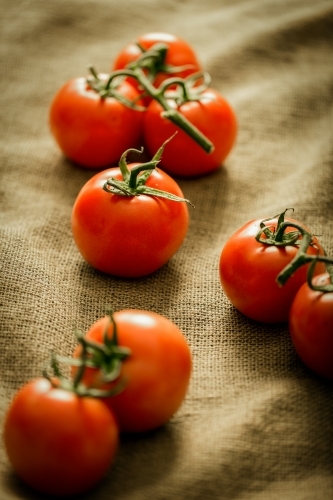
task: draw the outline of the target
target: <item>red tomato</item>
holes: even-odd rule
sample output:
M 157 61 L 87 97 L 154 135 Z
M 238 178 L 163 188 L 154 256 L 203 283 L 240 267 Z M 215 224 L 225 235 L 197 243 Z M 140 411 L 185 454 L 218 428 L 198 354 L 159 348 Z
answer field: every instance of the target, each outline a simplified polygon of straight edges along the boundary
M 237 130 L 237 123 L 235 113 L 226 100 L 214 90 L 206 89 L 202 94 L 200 101 L 191 101 L 177 106 L 172 98 L 167 99 L 168 104 L 179 112 L 212 142 L 215 148 L 213 152 L 208 154 L 185 132 L 168 119 L 162 116 L 163 108 L 157 101 L 152 101 L 145 113 L 143 126 L 144 134 L 144 141 L 150 154 L 157 149 L 159 144 L 178 131 L 176 135 L 164 153 L 161 162 L 161 167 L 171 175 L 186 177 L 192 177 L 206 174 L 219 168 L 231 150 L 236 138 Z
M 295 348 L 302 361 L 312 370 L 316 373 L 322 376 L 333 380 L 333 292 L 324 293 L 312 290 L 306 282 L 299 290 L 294 300 L 290 310 L 289 323 L 291 338 Z M 321 286 L 330 283 L 329 274 L 322 274 L 313 279 L 314 285 Z
M 176 252 L 182 244 L 188 230 L 189 216 L 187 204 L 144 194 L 137 196 L 123 196 L 106 192 L 102 188 L 108 178 L 112 177 L 122 179 L 120 169 L 115 168 L 98 173 L 86 183 L 80 192 L 74 204 L 72 215 L 72 229 L 75 242 L 84 259 L 93 267 L 100 271 L 117 276 L 128 278 L 135 278 L 147 275 L 155 271 L 167 262 Z M 157 189 L 166 191 L 183 198 L 183 194 L 175 181 L 161 170 L 153 170 L 145 185 Z M 133 168 L 139 164 L 130 164 L 129 169 Z
M 255 237 L 259 231 L 261 219 L 250 221 L 233 234 L 222 250 L 219 262 L 219 269 L 221 284 L 226 295 L 235 307 L 246 316 L 254 320 L 265 323 L 275 323 L 288 321 L 290 307 L 297 292 L 306 280 L 308 265 L 301 266 L 282 288 L 276 282 L 277 275 L 287 266 L 297 253 L 298 249 L 297 245 L 288 245 L 283 247 L 267 245 L 256 241 Z M 310 246 L 307 251 L 308 254 L 325 254 L 317 239 L 313 237 L 316 247 Z M 324 272 L 326 266 L 322 263 L 317 263 L 316 274 Z M 272 230 L 277 224 L 277 219 L 273 219 L 266 223 Z M 294 227 L 289 227 L 286 232 L 295 231 Z M 298 222 L 285 217 L 285 221 Z
M 179 408 L 185 396 L 189 383 L 191 371 L 191 356 L 189 347 L 184 337 L 176 325 L 166 318 L 156 313 L 137 310 L 124 310 L 114 313 L 113 317 L 117 327 L 118 344 L 131 350 L 130 356 L 123 362 L 120 380 L 124 380 L 126 384 L 124 390 L 117 395 L 104 400 L 116 416 L 121 432 L 140 432 L 154 429 L 166 423 Z M 104 317 L 95 323 L 85 337 L 102 344 L 106 328 L 110 339 L 113 335 L 113 327 L 108 317 Z M 88 386 L 93 386 L 104 389 L 112 388 L 113 384 L 101 384 L 98 370 L 89 368 L 85 372 L 83 380 Z M 73 356 L 78 356 L 82 348 L 78 347 Z
M 186 69 L 170 73 L 166 73 L 162 71 L 158 73 L 153 83 L 157 88 L 165 79 L 176 76 L 182 78 L 201 70 L 196 54 L 190 45 L 179 37 L 165 33 L 148 33 L 139 37 L 137 41 L 144 49 L 149 49 L 154 45 L 158 43 L 166 44 L 168 48 L 164 64 L 170 66 L 190 66 Z M 115 70 L 124 69 L 130 63 L 136 60 L 143 53 L 136 43 L 130 43 L 121 51 L 114 62 L 112 69 Z M 130 79 L 131 83 L 137 86 L 137 83 Z
M 51 105 L 49 118 L 51 131 L 57 143 L 62 151 L 69 159 L 83 167 L 92 168 L 100 168 L 116 164 L 124 150 L 139 145 L 142 125 L 143 113 L 127 106 L 118 101 L 115 97 L 102 97 L 88 85 L 85 78 L 81 77 L 67 82 L 56 94 Z M 116 91 L 130 101 L 134 101 L 138 96 L 137 90 L 127 82 L 122 82 Z M 107 80 L 107 75 L 98 75 L 103 82 Z
M 30 382 L 19 391 L 13 401 L 7 414 L 4 427 L 4 441 L 9 460 L 19 477 L 28 485 L 41 493 L 58 496 L 73 495 L 84 492 L 94 486 L 106 472 L 113 460 L 118 446 L 118 427 L 112 414 L 102 401 L 88 397 L 79 397 L 73 392 L 52 387 L 49 380 L 40 378 Z

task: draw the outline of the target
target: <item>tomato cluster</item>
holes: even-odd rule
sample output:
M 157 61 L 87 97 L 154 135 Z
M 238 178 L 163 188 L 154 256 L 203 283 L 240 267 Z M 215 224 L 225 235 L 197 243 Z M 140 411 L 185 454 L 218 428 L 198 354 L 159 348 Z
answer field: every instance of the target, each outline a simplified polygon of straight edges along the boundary
M 243 314 L 253 320 L 264 323 L 276 323 L 289 321 L 289 325 L 292 342 L 300 357 L 308 367 L 318 374 L 333 380 L 333 273 L 330 266 L 333 260 L 327 257 L 318 239 L 301 223 L 284 215 L 286 211 L 272 218 L 253 220 L 248 222 L 234 233 L 225 244 L 220 255 L 219 264 L 219 274 L 222 287 L 229 300 Z
M 228 102 L 216 91 L 209 88 L 209 75 L 201 71 L 201 67 L 196 54 L 190 45 L 178 37 L 164 33 L 148 33 L 124 48 L 115 59 L 110 74 L 99 74 L 91 67 L 91 76 L 87 78 L 79 77 L 67 82 L 56 94 L 51 105 L 49 118 L 51 131 L 59 147 L 70 160 L 86 168 L 107 168 L 117 163 L 124 150 L 144 144 L 150 154 L 154 154 L 160 145 L 177 131 L 178 135 L 170 145 L 167 152 L 161 161 L 162 168 L 172 175 L 191 177 L 203 175 L 216 169 L 221 165 L 233 147 L 237 132 L 237 122 L 235 114 Z
M 93 487 L 105 474 L 116 456 L 119 444 L 119 432 L 141 432 L 154 429 L 166 423 L 179 408 L 186 394 L 191 374 L 191 356 L 189 347 L 183 335 L 176 325 L 166 318 L 156 313 L 138 310 L 124 310 L 98 320 L 85 335 L 78 336 L 80 345 L 70 360 L 52 356 L 53 377 L 47 374 L 26 384 L 17 393 L 7 413 L 4 426 L 4 441 L 9 459 L 16 473 L 32 488 L 47 495 L 58 496 L 77 495 Z M 72 381 L 62 377 L 58 360 L 73 364 Z

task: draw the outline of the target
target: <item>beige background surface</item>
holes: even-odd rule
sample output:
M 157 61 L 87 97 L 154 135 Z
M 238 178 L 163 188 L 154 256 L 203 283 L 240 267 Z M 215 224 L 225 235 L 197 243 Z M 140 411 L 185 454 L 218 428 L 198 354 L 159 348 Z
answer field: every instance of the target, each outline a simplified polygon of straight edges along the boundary
M 157 311 L 175 322 L 183 331 L 193 351 L 194 371 L 186 402 L 166 427 L 144 437 L 124 438 L 116 463 L 100 486 L 84 498 L 128 500 L 312 500 L 333 498 L 333 384 L 315 376 L 302 365 L 291 345 L 287 326 L 264 326 L 246 319 L 229 304 L 220 287 L 217 269 L 219 254 L 228 236 L 251 218 L 271 216 L 291 206 L 295 208 L 295 218 L 304 221 L 320 238 L 329 255 L 333 255 L 332 93 L 333 89 L 333 2 L 328 0 L 192 0 L 149 0 L 109 1 L 49 0 L 14 1 L 1 0 L 1 68 L 0 245 L 0 331 L 0 421 L 15 391 L 31 378 L 39 375 L 50 349 L 69 355 L 74 345 L 73 326 L 85 330 L 104 313 L 106 303 L 117 309 L 132 307 Z M 219 171 L 199 180 L 178 180 L 186 197 L 194 203 L 188 237 L 179 252 L 164 268 L 149 277 L 135 281 L 116 279 L 96 272 L 83 262 L 72 240 L 70 221 L 71 208 L 80 188 L 93 173 L 73 166 L 58 150 L 48 130 L 48 106 L 55 92 L 68 79 L 86 74 L 87 65 L 93 63 L 99 71 L 108 71 L 113 58 L 122 47 L 142 33 L 161 30 L 181 36 L 194 46 L 205 69 L 212 75 L 212 86 L 221 92 L 233 106 L 239 119 L 239 134 L 236 146 Z M 11 471 L 1 444 L 0 500 L 40 498 L 18 482 Z

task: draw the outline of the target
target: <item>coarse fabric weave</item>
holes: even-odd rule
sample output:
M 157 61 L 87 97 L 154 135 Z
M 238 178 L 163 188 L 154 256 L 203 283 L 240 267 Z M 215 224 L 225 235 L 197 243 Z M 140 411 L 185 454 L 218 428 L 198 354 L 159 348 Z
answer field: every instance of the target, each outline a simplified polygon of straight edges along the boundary
M 246 318 L 235 310 L 223 293 L 218 274 L 219 252 L 232 233 L 250 219 L 270 217 L 294 206 L 294 218 L 304 222 L 319 237 L 328 255 L 333 257 L 333 4 L 331 0 L 163 0 L 86 0 L 1 0 L 1 88 L 0 99 L 1 133 L 0 322 L 0 425 L 13 395 L 27 381 L 40 375 L 51 350 L 70 356 L 75 345 L 74 327 L 85 331 L 103 314 L 110 303 L 114 310 L 136 308 L 158 312 L 177 324 L 188 340 L 193 355 L 193 374 L 185 403 L 168 424 L 157 431 L 134 437 L 123 437 L 117 459 L 100 485 L 82 498 L 98 500 L 324 500 L 333 499 L 333 384 L 314 375 L 302 364 L 292 346 L 287 325 L 262 325 Z M 199 179 L 176 179 L 186 196 L 196 207 L 190 209 L 190 228 L 184 244 L 167 265 L 148 277 L 135 280 L 114 278 L 93 270 L 82 259 L 72 239 L 70 220 L 72 207 L 80 188 L 96 172 L 76 167 L 61 154 L 50 133 L 48 123 L 49 104 L 57 91 L 68 79 L 86 75 L 89 63 L 107 73 L 118 52 L 142 33 L 161 31 L 180 36 L 193 46 L 214 87 L 231 103 L 238 117 L 239 129 L 236 145 L 218 172 Z M 4 500 L 44 498 L 26 488 L 12 472 L 1 441 L 0 498 Z

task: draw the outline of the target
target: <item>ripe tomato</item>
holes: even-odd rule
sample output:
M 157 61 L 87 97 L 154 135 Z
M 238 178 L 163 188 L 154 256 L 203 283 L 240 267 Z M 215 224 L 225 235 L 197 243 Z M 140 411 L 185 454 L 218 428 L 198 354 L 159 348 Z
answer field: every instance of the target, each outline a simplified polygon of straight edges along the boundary
M 121 432 L 140 432 L 154 429 L 166 423 L 179 408 L 185 396 L 189 383 L 191 371 L 191 356 L 189 347 L 184 337 L 176 325 L 166 318 L 156 313 L 138 310 L 123 310 L 116 312 L 113 316 L 117 329 L 118 345 L 130 348 L 131 354 L 122 364 L 120 379 L 125 381 L 125 388 L 117 395 L 103 400 L 116 416 Z M 113 338 L 114 330 L 109 317 L 105 317 L 94 323 L 85 337 L 99 343 L 103 342 L 105 331 L 109 338 Z M 101 384 L 99 371 L 94 368 L 87 368 L 83 377 L 83 381 L 86 385 L 107 390 L 113 387 L 113 383 Z M 79 356 L 81 348 L 79 345 L 74 354 L 75 357 Z
M 175 76 L 183 78 L 193 73 L 200 71 L 200 64 L 194 51 L 190 45 L 180 38 L 171 34 L 163 33 L 148 33 L 140 36 L 137 40 L 140 46 L 145 49 L 149 49 L 154 45 L 160 43 L 166 44 L 168 47 L 167 53 L 163 64 L 171 70 L 171 67 L 176 67 L 189 66 L 179 71 L 170 71 L 172 72 L 158 71 L 154 81 L 154 86 L 157 87 L 166 79 Z M 113 64 L 112 70 L 124 69 L 130 63 L 138 59 L 143 53 L 137 43 L 130 43 L 119 53 Z M 131 79 L 131 84 L 138 86 L 136 82 Z
M 237 130 L 237 121 L 234 111 L 228 103 L 219 93 L 212 89 L 206 89 L 202 94 L 199 101 L 190 101 L 178 106 L 173 98 L 166 98 L 170 108 L 177 110 L 213 143 L 215 149 L 209 155 L 183 130 L 163 116 L 163 108 L 156 100 L 152 101 L 144 114 L 143 130 L 144 136 L 144 142 L 149 152 L 155 151 L 160 143 L 178 131 L 175 137 L 166 150 L 161 161 L 161 167 L 170 174 L 183 177 L 193 177 L 206 174 L 219 168 L 231 150 L 236 138 Z
M 7 413 L 4 428 L 4 441 L 9 460 L 17 474 L 27 485 L 44 494 L 62 496 L 79 494 L 94 486 L 106 472 L 113 460 L 118 446 L 118 427 L 112 414 L 102 401 L 89 397 L 81 397 L 67 390 L 54 388 L 46 378 L 39 378 L 25 385 L 16 395 Z
M 147 275 L 155 271 L 163 265 L 174 255 L 181 245 L 187 233 L 189 221 L 189 215 L 186 203 L 144 194 L 137 196 L 125 196 L 104 191 L 103 186 L 110 177 L 122 180 L 122 173 L 118 167 L 100 172 L 90 179 L 81 190 L 75 202 L 72 213 L 72 230 L 75 242 L 84 259 L 93 267 L 98 270 L 113 275 L 128 278 L 135 278 Z M 150 188 L 166 191 L 182 198 L 183 194 L 175 181 L 161 170 L 153 170 L 150 175 L 145 185 Z M 139 165 L 138 162 L 128 165 L 130 170 Z
M 113 97 L 102 98 L 100 94 L 91 88 L 87 83 L 86 78 L 80 77 L 67 82 L 56 94 L 51 104 L 49 118 L 51 131 L 57 143 L 62 151 L 69 159 L 83 167 L 92 168 L 103 168 L 117 163 L 123 151 L 129 148 L 138 146 L 140 141 L 143 113 L 129 107 Z M 126 81 L 123 81 L 116 90 L 120 95 L 130 101 L 134 101 L 138 96 L 138 91 Z M 100 81 L 106 83 L 107 75 L 99 75 Z
M 253 320 L 266 323 L 275 323 L 288 321 L 289 311 L 294 298 L 298 290 L 306 281 L 307 265 L 300 267 L 282 288 L 275 282 L 278 275 L 291 261 L 299 250 L 297 245 L 278 246 L 268 245 L 258 242 L 255 238 L 260 228 L 261 219 L 250 221 L 233 234 L 222 249 L 219 262 L 219 271 L 222 287 L 226 295 L 234 306 L 242 313 Z M 319 254 L 324 255 L 324 251 L 316 238 L 313 238 L 315 245 L 308 248 L 307 253 L 313 255 Z M 268 227 L 273 230 L 277 227 L 277 218 L 269 220 Z M 324 272 L 326 266 L 322 263 L 317 263 L 316 274 Z M 286 232 L 294 231 L 294 227 L 288 227 Z M 287 217 L 285 221 L 298 222 Z
M 320 291 L 312 290 L 306 282 L 299 290 L 292 304 L 289 319 L 289 325 L 292 342 L 298 354 L 304 363 L 312 370 L 316 373 L 322 376 L 333 380 L 333 292 L 324 293 Z M 313 280 L 314 285 L 319 286 L 326 285 L 330 282 L 329 275 L 326 273 L 315 277 Z

